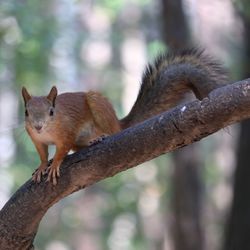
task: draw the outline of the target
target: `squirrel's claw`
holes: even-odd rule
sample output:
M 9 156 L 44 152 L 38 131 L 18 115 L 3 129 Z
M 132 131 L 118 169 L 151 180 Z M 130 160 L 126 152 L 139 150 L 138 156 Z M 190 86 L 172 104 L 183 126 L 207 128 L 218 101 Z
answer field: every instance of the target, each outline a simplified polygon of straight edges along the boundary
M 40 183 L 41 181 L 42 175 L 45 175 L 47 167 L 47 164 L 41 164 L 35 171 L 32 175 L 32 180 L 35 182 Z
M 42 174 L 42 171 L 41 171 L 37 169 L 33 174 L 32 179 L 34 182 L 40 183 Z
M 52 180 L 53 185 L 57 185 L 57 178 L 60 177 L 60 166 L 56 166 L 56 167 L 51 166 L 49 167 L 48 168 L 48 177 L 46 181 L 49 182 Z

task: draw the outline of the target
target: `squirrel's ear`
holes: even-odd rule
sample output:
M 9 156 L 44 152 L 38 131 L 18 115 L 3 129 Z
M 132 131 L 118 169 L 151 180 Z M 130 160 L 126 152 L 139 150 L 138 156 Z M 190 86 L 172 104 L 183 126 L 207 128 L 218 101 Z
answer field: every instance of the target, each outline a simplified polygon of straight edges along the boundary
M 53 106 L 55 106 L 55 100 L 57 96 L 57 88 L 54 86 L 53 86 L 50 91 L 50 92 L 47 97 L 47 99 L 51 101 Z
M 25 87 L 22 87 L 22 94 L 24 101 L 25 107 L 27 103 L 31 98 L 31 95 L 30 95 Z

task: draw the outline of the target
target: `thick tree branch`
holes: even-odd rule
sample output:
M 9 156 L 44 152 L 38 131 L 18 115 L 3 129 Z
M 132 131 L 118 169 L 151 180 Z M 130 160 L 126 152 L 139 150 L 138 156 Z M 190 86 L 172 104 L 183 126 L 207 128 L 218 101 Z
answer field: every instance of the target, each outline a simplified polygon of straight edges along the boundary
M 197 100 L 189 103 L 185 105 L 181 105 L 170 111 L 157 116 L 138 125 L 125 130 L 118 134 L 109 137 L 102 142 L 96 145 L 76 153 L 67 157 L 61 167 L 61 176 L 56 187 L 44 181 L 45 179 L 39 184 L 34 183 L 30 180 L 25 183 L 12 197 L 6 204 L 0 212 L 0 249 L 32 249 L 32 244 L 38 228 L 40 221 L 48 209 L 54 204 L 64 197 L 78 190 L 137 165 L 141 163 L 154 158 L 162 154 L 184 146 L 201 139 L 208 135 L 213 133 L 226 126 L 244 119 L 250 117 L 250 79 L 249 79 L 214 90 L 209 96 L 201 101 Z

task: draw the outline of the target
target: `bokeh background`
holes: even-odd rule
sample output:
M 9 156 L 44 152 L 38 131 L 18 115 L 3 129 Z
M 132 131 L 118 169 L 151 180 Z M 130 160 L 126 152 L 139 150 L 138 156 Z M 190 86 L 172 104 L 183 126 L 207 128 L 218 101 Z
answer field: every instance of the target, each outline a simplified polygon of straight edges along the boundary
M 250 5 L 248 0 L 119 0 L 1 0 L 0 6 L 0 208 L 10 197 L 30 176 L 39 163 L 39 158 L 31 141 L 24 130 L 24 110 L 20 90 L 23 85 L 36 95 L 46 95 L 53 84 L 57 86 L 60 92 L 75 91 L 98 90 L 108 97 L 113 104 L 119 117 L 123 117 L 130 109 L 136 97 L 145 65 L 150 62 L 161 52 L 193 46 L 203 47 L 209 53 L 221 61 L 229 71 L 232 82 L 250 76 Z M 42 220 L 35 242 L 36 249 L 57 250 L 171 250 L 211 250 L 216 249 L 235 250 L 250 249 L 250 214 L 249 183 L 250 169 L 249 163 L 250 123 L 246 121 L 241 124 L 227 128 L 199 142 L 170 154 L 165 155 L 87 188 L 66 198 L 51 208 Z

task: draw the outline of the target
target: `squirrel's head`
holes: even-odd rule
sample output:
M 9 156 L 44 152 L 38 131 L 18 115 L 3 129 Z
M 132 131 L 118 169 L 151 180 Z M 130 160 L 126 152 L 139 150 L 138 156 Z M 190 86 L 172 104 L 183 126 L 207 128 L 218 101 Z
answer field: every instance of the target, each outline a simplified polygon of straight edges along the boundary
M 24 100 L 25 110 L 25 118 L 26 124 L 30 126 L 39 133 L 41 133 L 46 126 L 52 121 L 54 120 L 55 112 L 55 103 L 57 95 L 57 89 L 54 85 L 50 91 L 50 93 L 46 96 L 32 96 L 30 95 L 25 87 L 22 88 L 22 95 Z

